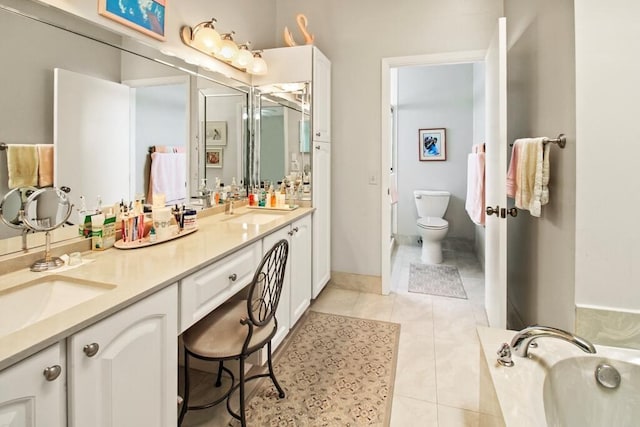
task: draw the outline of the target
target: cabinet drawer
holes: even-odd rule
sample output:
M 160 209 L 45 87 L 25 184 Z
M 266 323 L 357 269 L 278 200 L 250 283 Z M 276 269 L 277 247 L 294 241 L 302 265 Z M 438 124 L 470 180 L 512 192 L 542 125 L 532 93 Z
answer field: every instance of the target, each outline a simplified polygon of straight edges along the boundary
M 261 242 L 256 242 L 250 246 L 233 253 L 211 265 L 183 279 L 180 283 L 180 334 L 186 330 L 244 287 L 249 284 L 261 259 L 262 246 Z

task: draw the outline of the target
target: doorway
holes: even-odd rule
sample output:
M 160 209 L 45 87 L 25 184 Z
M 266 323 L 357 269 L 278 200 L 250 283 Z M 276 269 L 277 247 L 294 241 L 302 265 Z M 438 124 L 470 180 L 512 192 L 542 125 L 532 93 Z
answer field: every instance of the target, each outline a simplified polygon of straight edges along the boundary
M 397 225 L 399 221 L 405 222 L 404 229 L 408 231 L 406 222 L 415 223 L 414 217 L 407 214 L 410 209 L 413 216 L 416 206 L 409 206 L 412 202 L 411 195 L 404 194 L 405 216 L 395 203 L 402 195 L 396 197 L 397 183 L 402 179 L 403 163 L 396 158 L 401 156 L 396 149 L 395 143 L 397 134 L 398 106 L 396 90 L 398 71 L 406 68 L 484 63 L 486 51 L 466 51 L 464 52 L 383 59 L 382 63 L 381 118 L 382 116 L 381 179 L 381 265 L 383 294 L 388 294 L 394 287 L 391 282 L 391 261 L 393 248 L 399 244 L 409 245 L 402 250 L 404 262 L 416 256 L 410 245 L 415 242 L 408 242 L 403 236 L 402 227 Z M 457 242 L 450 243 L 448 249 L 457 249 L 461 253 L 476 252 L 482 263 L 484 256 L 484 246 L 482 230 L 474 231 L 474 239 L 477 243 L 475 248 L 465 248 L 462 252 Z M 466 178 L 466 155 L 459 152 L 455 156 L 464 162 L 464 174 Z M 458 197 L 455 203 L 464 205 L 464 197 Z M 465 152 L 471 152 L 471 142 L 469 142 Z M 405 140 L 411 137 L 403 134 L 401 139 Z M 484 128 L 475 134 L 484 134 Z M 479 143 L 477 136 L 472 142 Z M 418 134 L 416 128 L 415 143 Z M 393 240 L 399 234 L 401 238 Z M 411 170 L 404 173 L 411 174 Z M 469 221 L 467 216 L 464 220 Z

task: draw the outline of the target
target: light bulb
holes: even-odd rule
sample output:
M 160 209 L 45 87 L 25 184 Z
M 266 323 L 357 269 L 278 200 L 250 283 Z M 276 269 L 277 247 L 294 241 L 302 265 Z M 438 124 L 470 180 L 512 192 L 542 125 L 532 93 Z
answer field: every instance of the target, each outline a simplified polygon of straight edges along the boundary
M 239 50 L 237 44 L 233 40 L 232 36 L 235 32 L 231 32 L 223 35 L 222 41 L 219 52 L 217 54 L 223 59 L 227 61 L 232 61 L 237 55 Z
M 211 21 L 199 24 L 194 30 L 193 35 L 193 44 L 200 50 L 211 53 L 218 53 L 221 47 L 222 41 L 221 37 L 214 27 L 215 18 L 211 20 Z
M 233 61 L 232 65 L 236 66 L 236 67 L 245 69 L 249 68 L 253 61 L 253 56 L 252 52 L 248 48 L 248 44 L 244 44 L 239 46 L 239 50 L 237 55 Z
M 260 52 L 254 52 L 253 57 L 253 61 L 250 68 L 248 70 L 249 73 L 256 75 L 263 75 L 267 73 L 268 69 L 266 62 L 261 56 Z

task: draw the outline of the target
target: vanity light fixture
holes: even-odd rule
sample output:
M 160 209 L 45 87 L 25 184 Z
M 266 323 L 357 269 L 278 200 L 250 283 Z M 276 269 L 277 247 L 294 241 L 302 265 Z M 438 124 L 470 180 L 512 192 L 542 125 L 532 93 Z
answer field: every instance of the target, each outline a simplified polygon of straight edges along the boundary
M 253 61 L 250 66 L 247 70 L 250 74 L 259 75 L 263 75 L 267 74 L 268 69 L 266 61 L 262 58 L 261 51 L 253 51 Z
M 223 60 L 228 61 L 233 61 L 237 55 L 239 51 L 239 49 L 233 39 L 234 31 L 229 32 L 221 35 L 222 41 L 218 54 Z
M 182 26 L 180 34 L 183 43 L 192 48 L 211 57 L 222 61 L 235 68 L 248 73 L 261 75 L 267 73 L 267 65 L 261 55 L 261 51 L 252 52 L 250 49 L 250 42 L 238 45 L 233 39 L 235 31 L 219 34 L 214 25 L 218 22 L 214 17 L 211 20 L 200 23 L 194 27 Z

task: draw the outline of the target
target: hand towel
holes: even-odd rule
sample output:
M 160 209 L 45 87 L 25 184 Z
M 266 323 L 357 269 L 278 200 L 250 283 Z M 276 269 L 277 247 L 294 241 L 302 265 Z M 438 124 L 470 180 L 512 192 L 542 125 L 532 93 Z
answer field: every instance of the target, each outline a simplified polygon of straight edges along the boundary
M 519 140 L 521 145 L 523 145 L 518 154 L 516 182 L 515 204 L 517 208 L 529 210 L 532 216 L 540 217 L 541 211 L 541 206 L 540 199 L 542 192 L 542 174 L 543 152 L 543 138 L 527 138 Z
M 38 182 L 38 155 L 36 145 L 31 144 L 7 144 L 7 151 L 8 187 L 11 189 L 28 186 L 36 186 Z
M 38 156 L 38 187 L 48 187 L 53 185 L 54 159 L 54 144 L 37 144 Z
M 506 193 L 508 197 L 515 199 L 517 190 L 517 183 L 518 167 L 519 153 L 522 148 L 524 144 L 524 140 L 516 140 L 513 145 L 512 149 L 512 153 L 509 165 L 507 174 Z
M 548 143 L 544 145 L 543 155 L 542 178 L 542 184 L 541 205 L 546 205 L 549 201 L 549 191 L 548 186 L 550 178 L 550 152 L 551 144 Z
M 156 152 L 151 154 L 151 167 L 148 200 L 152 199 L 152 194 L 163 193 L 166 197 L 166 203 L 171 204 L 183 201 L 186 197 L 186 153 L 162 153 Z
M 474 223 L 481 225 L 485 225 L 485 154 L 480 147 L 473 146 L 472 152 L 468 155 L 467 186 L 467 193 L 465 203 L 465 208 L 469 216 Z

